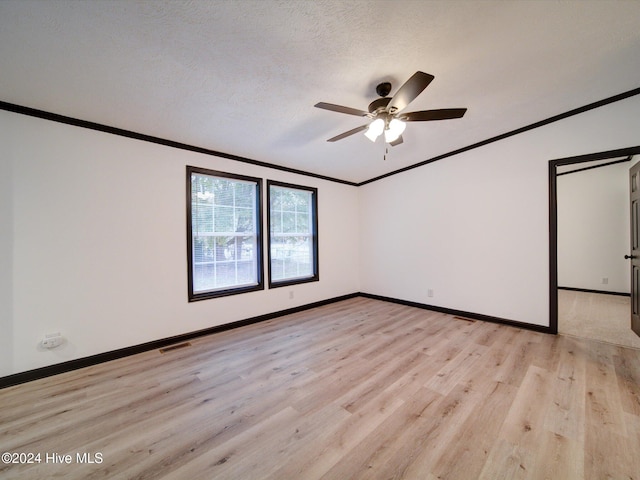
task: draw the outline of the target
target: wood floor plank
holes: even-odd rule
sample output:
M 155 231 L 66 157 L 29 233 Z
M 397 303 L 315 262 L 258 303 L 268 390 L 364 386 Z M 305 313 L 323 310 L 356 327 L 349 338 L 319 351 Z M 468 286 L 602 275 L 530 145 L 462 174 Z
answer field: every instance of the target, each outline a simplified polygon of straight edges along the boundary
M 560 337 L 558 343 L 563 346 L 552 386 L 551 400 L 548 404 L 544 424 L 546 430 L 584 444 L 585 421 L 586 360 L 579 343 L 569 337 Z
M 492 449 L 504 420 L 505 416 L 514 400 L 516 389 L 512 386 L 498 381 L 491 384 L 484 382 L 483 387 L 489 389 L 484 399 L 476 404 L 473 417 L 469 417 L 455 432 L 445 451 L 436 461 L 431 472 L 441 479 L 477 478 L 482 471 Z
M 436 422 L 442 417 L 437 413 L 442 410 L 444 403 L 448 403 L 440 394 L 423 388 L 417 392 L 400 407 L 376 429 L 353 448 L 345 453 L 338 463 L 324 475 L 320 478 L 325 480 L 332 479 L 359 478 L 381 478 L 380 471 L 386 468 L 397 450 L 397 441 L 405 435 L 415 442 L 415 432 L 421 430 L 420 426 L 427 422 Z M 451 406 L 456 402 L 451 401 Z
M 432 377 L 425 385 L 426 387 L 442 394 L 447 395 L 460 381 L 468 372 L 472 368 L 474 363 L 481 357 L 488 347 L 469 342 L 463 349 Z
M 405 402 L 389 391 L 382 391 L 379 395 L 370 401 L 357 412 L 351 415 L 322 438 L 307 444 L 305 448 L 292 457 L 267 478 L 271 480 L 294 479 L 313 479 L 320 478 L 338 463 L 349 452 L 371 435 L 379 426 L 402 406 Z M 323 432 L 329 429 L 323 428 Z
M 355 479 L 623 479 L 640 479 L 640 350 L 567 336 L 552 336 L 503 325 L 474 321 L 387 302 L 358 297 L 190 341 L 191 346 L 163 354 L 153 351 L 0 390 L 0 451 L 23 453 L 73 455 L 72 464 L 49 461 L 27 464 L 0 463 L 0 478 L 25 480 L 46 478 L 87 479 Z M 75 454 L 102 454 L 102 463 L 80 463 Z
M 624 411 L 630 414 L 640 417 L 640 373 L 634 364 L 638 360 L 629 349 L 617 347 L 617 352 L 613 357 L 614 365 L 621 397 L 622 406 Z
M 527 466 L 531 466 L 534 462 L 533 457 L 533 452 L 526 449 L 505 439 L 499 439 L 492 448 L 482 470 L 478 476 L 478 480 L 494 480 L 498 478 L 511 480 L 524 479 L 528 478 L 528 473 Z M 559 478 L 568 478 L 566 477 L 556 477 Z
M 371 478 L 424 478 L 429 476 L 434 466 L 450 449 L 452 445 L 457 445 L 459 431 L 475 416 L 478 405 L 491 397 L 488 383 L 480 383 L 476 385 L 471 381 L 465 384 L 459 384 L 445 397 L 439 402 L 437 410 L 430 414 L 422 415 L 411 430 L 391 444 L 389 460 L 376 471 L 372 473 Z
M 535 459 L 533 463 L 533 468 L 529 469 L 526 479 L 537 480 L 566 479 L 579 479 L 584 478 L 584 450 L 581 442 L 549 431 L 544 431 L 541 440 L 540 447 L 535 453 Z
M 600 432 L 604 429 L 608 430 L 626 437 L 626 428 L 623 419 L 623 414 L 620 391 L 614 364 L 615 347 L 602 343 L 595 343 L 587 353 L 586 406 L 586 420 L 587 426 L 598 426 Z
M 516 386 L 520 385 L 529 367 L 535 358 L 535 354 L 537 343 L 536 339 L 527 332 L 518 329 L 515 336 L 511 337 L 505 347 L 507 351 L 507 356 L 502 362 L 500 366 L 494 369 L 494 380 Z
M 515 444 L 533 451 L 539 443 L 544 431 L 544 422 L 547 411 L 539 408 L 539 404 L 549 404 L 552 395 L 553 375 L 548 371 L 535 366 L 531 364 L 508 412 L 499 436 Z
M 627 438 L 631 435 L 628 430 L 631 426 L 626 423 L 621 400 L 621 392 L 615 371 L 614 357 L 618 347 L 609 344 L 594 342 L 587 355 L 586 403 L 585 426 L 586 430 L 585 439 L 585 478 L 638 478 L 640 470 L 632 468 L 638 456 L 636 452 L 630 452 L 630 444 Z

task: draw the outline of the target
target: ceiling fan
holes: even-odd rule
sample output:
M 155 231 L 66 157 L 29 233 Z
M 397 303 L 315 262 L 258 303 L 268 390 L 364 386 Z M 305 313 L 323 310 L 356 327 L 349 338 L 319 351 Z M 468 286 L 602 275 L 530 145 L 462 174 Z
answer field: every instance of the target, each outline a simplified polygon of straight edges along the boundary
M 463 108 L 429 110 L 401 113 L 434 79 L 433 75 L 418 71 L 407 80 L 398 90 L 393 97 L 388 97 L 392 85 L 388 82 L 380 83 L 376 88 L 376 92 L 380 97 L 369 104 L 368 111 L 360 110 L 344 106 L 321 102 L 317 103 L 315 107 L 346 114 L 374 119 L 369 124 L 363 125 L 331 138 L 326 141 L 334 142 L 365 130 L 365 136 L 374 142 L 378 137 L 384 133 L 385 142 L 393 146 L 403 143 L 402 134 L 407 126 L 405 122 L 443 120 L 463 117 L 467 109 Z

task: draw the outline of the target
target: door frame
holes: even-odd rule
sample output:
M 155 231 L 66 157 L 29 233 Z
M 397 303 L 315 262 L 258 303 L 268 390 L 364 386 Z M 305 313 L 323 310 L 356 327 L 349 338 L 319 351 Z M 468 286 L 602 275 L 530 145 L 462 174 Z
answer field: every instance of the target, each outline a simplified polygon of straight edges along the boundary
M 640 154 L 640 146 L 626 148 L 557 159 L 549 161 L 549 273 L 549 332 L 553 334 L 558 334 L 558 257 L 557 246 L 558 240 L 557 236 L 558 230 L 557 205 L 557 167 L 574 164 L 624 157 L 629 157 Z

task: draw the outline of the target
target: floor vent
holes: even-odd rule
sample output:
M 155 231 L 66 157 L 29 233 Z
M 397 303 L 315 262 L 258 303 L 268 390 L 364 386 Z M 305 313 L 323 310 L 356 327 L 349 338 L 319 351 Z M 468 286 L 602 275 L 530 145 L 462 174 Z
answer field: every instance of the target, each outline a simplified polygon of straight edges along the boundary
M 159 349 L 160 353 L 166 353 L 175 350 L 184 348 L 192 346 L 190 342 L 186 342 L 182 343 L 173 345 L 163 348 Z
M 475 322 L 475 320 L 463 317 L 455 316 L 456 317 L 452 317 L 457 320 L 461 320 L 473 323 Z

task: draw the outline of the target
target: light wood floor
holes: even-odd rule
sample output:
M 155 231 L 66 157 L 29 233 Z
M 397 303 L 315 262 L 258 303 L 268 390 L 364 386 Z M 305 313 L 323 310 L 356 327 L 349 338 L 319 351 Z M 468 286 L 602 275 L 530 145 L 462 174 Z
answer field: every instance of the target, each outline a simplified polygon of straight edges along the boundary
M 640 348 L 640 338 L 631 330 L 630 321 L 630 297 L 558 289 L 558 331 L 563 334 L 592 339 L 629 347 Z
M 0 390 L 0 442 L 2 452 L 41 453 L 41 464 L 0 466 L 1 479 L 95 478 L 224 479 L 560 479 L 640 479 L 640 351 L 566 336 L 553 336 L 490 323 L 474 322 L 428 311 L 362 298 L 353 299 L 192 341 L 192 346 L 163 354 L 154 351 L 30 383 Z M 77 464 L 76 454 L 102 454 L 102 464 Z M 72 464 L 45 463 L 46 454 L 73 455 Z

